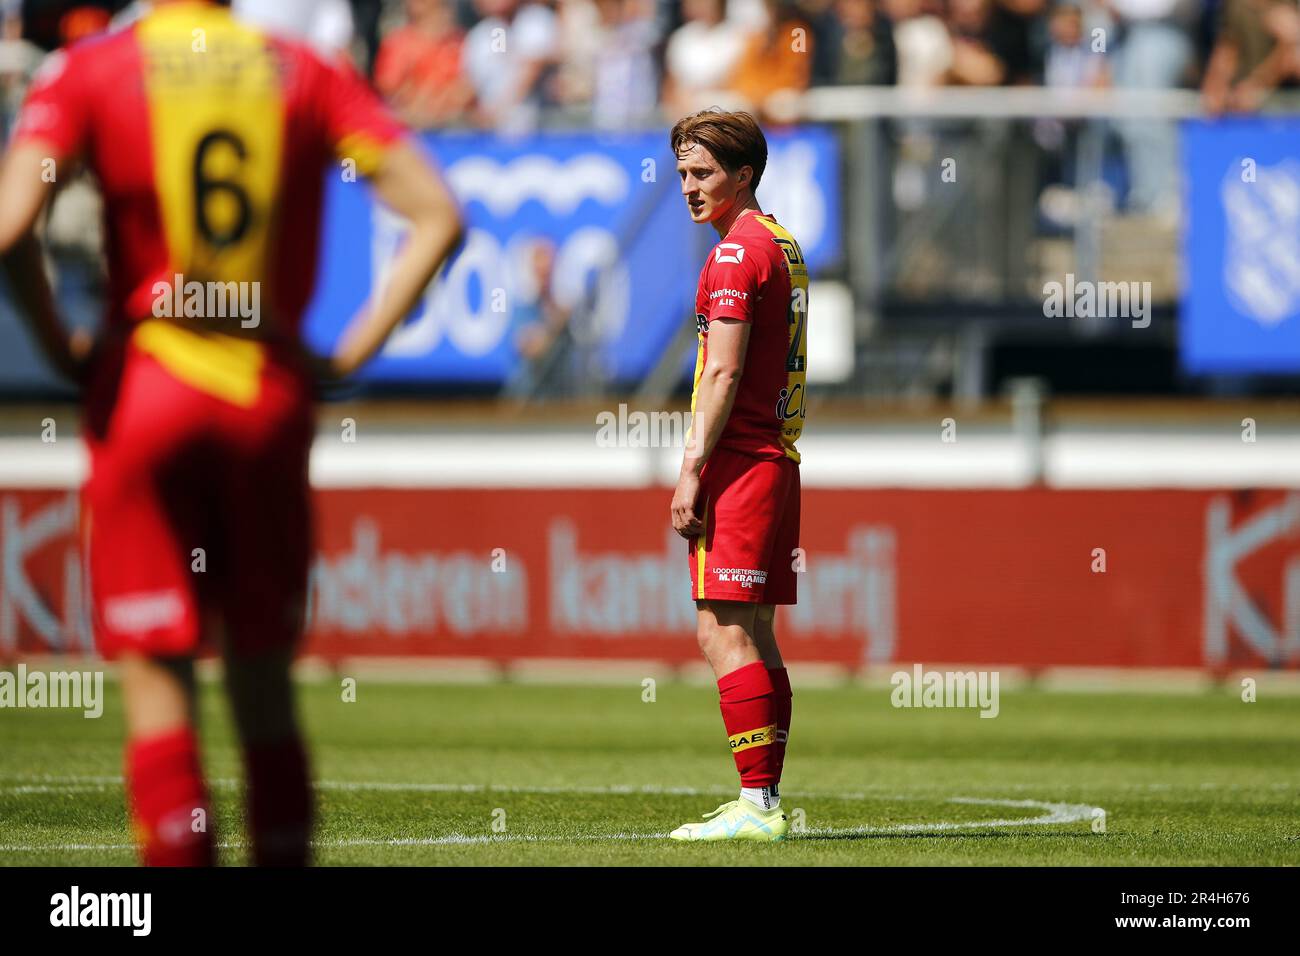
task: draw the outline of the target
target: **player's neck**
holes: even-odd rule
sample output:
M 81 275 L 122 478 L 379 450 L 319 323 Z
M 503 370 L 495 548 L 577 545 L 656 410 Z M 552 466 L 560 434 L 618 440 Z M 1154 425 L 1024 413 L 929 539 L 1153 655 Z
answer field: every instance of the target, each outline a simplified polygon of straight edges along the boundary
M 747 203 L 731 210 L 724 216 L 713 222 L 714 226 L 720 237 L 725 239 L 734 225 L 751 212 L 762 215 L 762 211 L 754 198 L 750 198 Z

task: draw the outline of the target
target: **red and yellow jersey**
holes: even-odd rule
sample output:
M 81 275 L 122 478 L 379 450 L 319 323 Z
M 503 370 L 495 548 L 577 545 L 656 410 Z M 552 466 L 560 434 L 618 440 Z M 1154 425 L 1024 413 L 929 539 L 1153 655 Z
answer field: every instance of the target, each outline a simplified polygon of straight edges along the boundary
M 334 159 L 342 172 L 370 173 L 403 131 L 350 66 L 323 61 L 306 47 L 235 21 L 228 9 L 200 1 L 163 5 L 126 30 L 88 40 L 51 56 L 39 71 L 19 118 L 13 141 L 47 147 L 59 175 L 68 159 L 81 158 L 97 179 L 104 198 L 110 325 L 138 323 L 158 314 L 159 289 L 164 285 L 256 283 L 260 303 L 259 338 L 295 339 L 315 280 L 325 168 Z M 183 329 L 150 329 L 150 338 L 175 339 Z
M 699 340 L 692 398 L 693 413 L 700 379 L 707 362 L 709 323 L 716 319 L 734 319 L 752 323 L 745 363 L 733 408 L 717 445 L 762 459 L 800 459 L 796 446 L 805 419 L 808 271 L 798 242 L 772 215 L 754 212 L 741 215 L 725 238 L 714 246 L 701 272 L 696 298 L 696 317 Z

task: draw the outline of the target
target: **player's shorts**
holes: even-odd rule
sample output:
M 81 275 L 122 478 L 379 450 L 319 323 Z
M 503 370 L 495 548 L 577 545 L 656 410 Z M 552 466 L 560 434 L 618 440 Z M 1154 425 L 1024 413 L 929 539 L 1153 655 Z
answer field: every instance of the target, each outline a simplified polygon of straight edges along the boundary
M 688 550 L 693 599 L 738 601 L 765 604 L 795 604 L 797 600 L 797 575 L 794 569 L 799 537 L 801 487 L 798 463 L 788 458 L 764 460 L 717 447 L 703 467 L 696 513 L 705 525 L 704 533 L 690 540 Z
M 83 531 L 96 640 L 101 653 L 110 660 L 130 651 L 155 656 L 195 655 L 209 626 L 219 619 L 229 651 L 240 657 L 293 647 L 301 635 L 313 531 L 306 463 L 314 427 L 309 379 L 296 361 L 281 361 L 265 346 L 242 341 L 211 357 L 186 351 L 176 363 L 177 333 L 165 329 L 149 338 L 138 333 L 117 345 L 98 364 L 87 397 L 86 434 L 91 470 L 83 491 Z

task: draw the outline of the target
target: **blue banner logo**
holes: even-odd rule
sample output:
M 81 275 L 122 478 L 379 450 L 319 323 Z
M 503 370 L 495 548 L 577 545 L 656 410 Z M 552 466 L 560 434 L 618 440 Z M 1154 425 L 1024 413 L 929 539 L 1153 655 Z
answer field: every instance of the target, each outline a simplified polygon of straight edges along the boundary
M 1184 237 L 1184 271 L 1180 337 L 1183 366 L 1192 373 L 1279 373 L 1300 371 L 1300 163 L 1295 146 L 1300 142 L 1300 119 L 1248 119 L 1186 122 L 1183 128 L 1183 157 L 1187 178 L 1187 224 Z
M 682 322 L 693 322 L 694 290 L 705 253 L 718 238 L 711 228 L 691 224 L 682 198 L 673 157 L 662 132 L 607 137 L 589 133 L 546 133 L 514 140 L 483 134 L 433 133 L 424 138 L 464 210 L 468 224 L 467 241 L 374 362 L 362 374 L 363 381 L 413 384 L 500 384 L 521 365 L 521 335 L 539 320 L 539 288 L 549 287 L 548 300 L 573 317 L 568 334 L 585 345 L 600 365 L 592 374 L 618 382 L 636 379 L 652 368 Z M 330 347 L 388 268 L 400 245 L 404 225 L 371 201 L 365 184 L 340 182 L 335 175 L 328 188 L 317 293 L 306 318 L 306 337 L 318 350 Z M 839 264 L 841 223 L 837 143 L 831 131 L 809 127 L 770 136 L 769 159 L 758 193 L 759 202 L 798 238 L 813 272 Z

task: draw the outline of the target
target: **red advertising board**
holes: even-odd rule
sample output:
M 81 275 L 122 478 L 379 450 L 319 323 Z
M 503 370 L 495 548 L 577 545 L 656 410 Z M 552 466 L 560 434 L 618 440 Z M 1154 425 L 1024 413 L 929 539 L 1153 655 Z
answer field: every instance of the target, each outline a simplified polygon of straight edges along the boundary
M 1215 667 L 1300 666 L 1300 495 L 1248 491 L 879 490 L 805 490 L 802 549 L 799 606 L 782 610 L 777 630 L 788 658 L 856 664 L 912 661 L 1047 666 Z M 698 659 L 684 543 L 668 526 L 669 490 L 608 490 L 325 490 L 318 495 L 319 536 L 311 587 L 309 652 L 325 656 L 445 655 L 509 659 L 522 657 Z M 77 498 L 63 491 L 0 491 L 0 656 L 89 648 L 77 538 Z

